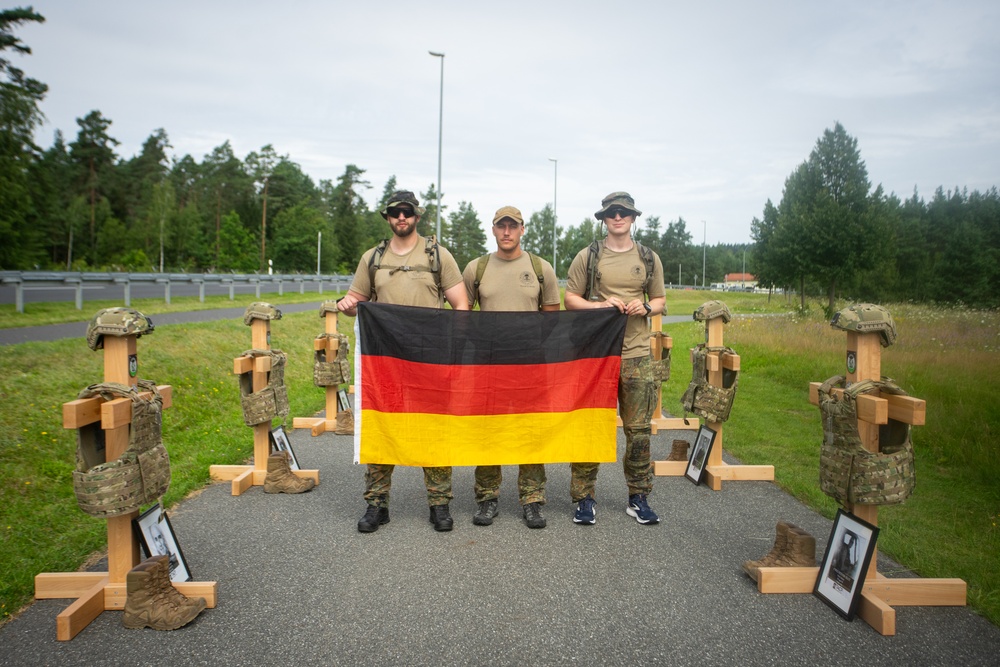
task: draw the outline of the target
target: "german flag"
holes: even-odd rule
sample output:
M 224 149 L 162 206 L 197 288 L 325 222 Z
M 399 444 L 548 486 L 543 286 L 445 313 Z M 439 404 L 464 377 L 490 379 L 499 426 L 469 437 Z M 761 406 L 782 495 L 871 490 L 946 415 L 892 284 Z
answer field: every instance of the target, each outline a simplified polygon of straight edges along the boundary
M 355 438 L 355 462 L 416 466 L 459 466 L 570 462 L 612 462 L 616 460 L 616 415 L 618 382 L 626 317 L 614 309 L 548 312 L 497 312 L 457 311 L 363 302 L 358 305 L 356 365 L 358 420 Z

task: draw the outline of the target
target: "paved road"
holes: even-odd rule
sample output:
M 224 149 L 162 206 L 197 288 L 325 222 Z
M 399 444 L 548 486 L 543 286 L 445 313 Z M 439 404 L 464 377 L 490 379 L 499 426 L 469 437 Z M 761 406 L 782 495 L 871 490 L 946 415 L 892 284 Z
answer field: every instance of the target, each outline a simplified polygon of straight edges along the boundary
M 78 337 L 83 338 L 86 334 L 88 320 L 63 324 L 0 329 L 0 345 L 9 345 L 33 341 L 52 341 Z M 247 307 L 231 308 L 157 314 L 149 314 L 155 327 L 195 322 L 201 322 L 232 318 L 241 318 Z M 281 313 L 288 313 L 312 310 L 318 311 L 321 302 L 301 303 L 280 305 Z
M 815 535 L 821 552 L 832 524 L 767 482 L 727 482 L 719 493 L 680 478 L 657 477 L 651 501 L 664 520 L 658 526 L 640 526 L 625 514 L 624 476 L 619 464 L 602 465 L 597 488 L 597 525 L 585 527 L 571 523 L 568 465 L 548 465 L 547 529 L 530 531 L 522 524 L 514 493 L 517 468 L 505 466 L 499 517 L 492 527 L 475 527 L 472 468 L 455 468 L 454 531 L 436 534 L 430 525 L 420 469 L 396 468 L 389 523 L 373 534 L 358 534 L 355 523 L 362 513 L 363 468 L 352 464 L 352 438 L 327 434 L 314 438 L 301 428 L 291 433 L 291 443 L 304 467 L 320 469 L 321 484 L 310 493 L 294 496 L 264 494 L 259 486 L 235 498 L 228 483 L 215 483 L 171 511 L 171 521 L 195 580 L 219 582 L 219 601 L 187 627 L 171 632 L 124 629 L 120 612 L 104 612 L 71 642 L 55 641 L 55 616 L 72 601 L 40 600 L 0 630 L 0 665 L 391 665 L 933 665 L 996 666 L 1000 655 L 1000 630 L 966 608 L 924 607 L 898 608 L 896 636 L 883 637 L 862 621 L 846 622 L 811 594 L 761 595 L 740 567 L 744 560 L 761 557 L 771 548 L 776 520 L 790 520 Z M 654 458 L 664 458 L 677 431 L 653 437 Z M 910 575 L 882 555 L 879 568 L 896 576 Z
M 33 341 L 51 341 L 86 336 L 87 321 L 62 324 L 0 329 L 0 345 L 9 345 Z M 157 314 L 149 315 L 156 327 L 194 322 L 201 322 L 242 317 L 245 311 L 245 307 L 231 308 Z M 278 305 L 283 313 L 290 313 L 314 310 L 318 311 L 321 301 L 311 303 L 302 303 Z M 691 316 L 671 316 L 663 316 L 663 324 L 691 321 Z

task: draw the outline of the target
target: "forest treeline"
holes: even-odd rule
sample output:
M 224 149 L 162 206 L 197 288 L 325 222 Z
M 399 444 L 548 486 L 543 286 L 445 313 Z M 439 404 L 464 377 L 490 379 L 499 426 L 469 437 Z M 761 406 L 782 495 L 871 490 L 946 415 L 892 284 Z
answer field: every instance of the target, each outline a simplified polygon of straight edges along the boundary
M 314 182 L 292 158 L 267 145 L 240 158 L 227 140 L 202 158 L 173 156 L 166 129 L 154 129 L 136 156 L 119 156 L 111 120 L 95 109 L 78 118 L 75 137 L 56 131 L 50 147 L 36 146 L 34 136 L 44 119 L 39 108 L 48 86 L 28 76 L 8 58 L 31 53 L 12 31 L 23 22 L 45 20 L 30 8 L 0 11 L 0 245 L 0 269 L 223 272 L 353 272 L 362 253 L 389 233 L 379 213 L 392 190 L 419 186 L 389 178 L 372 208 L 365 199 L 373 188 L 362 167 L 350 163 L 338 179 Z M 648 214 L 639 219 L 635 238 L 659 252 L 668 284 L 699 285 L 722 281 L 725 274 L 747 271 L 766 284 L 824 297 L 831 308 L 834 298 L 955 302 L 990 307 L 1000 305 L 996 282 L 1000 272 L 1000 197 L 995 186 L 985 192 L 938 188 L 927 202 L 915 191 L 905 200 L 872 185 L 856 142 L 839 123 L 822 134 L 809 158 L 787 178 L 780 202 L 764 202 L 762 216 L 749 222 L 753 244 L 696 245 L 683 217 L 662 224 L 660 215 Z M 468 200 L 449 204 L 442 196 L 441 241 L 462 265 L 487 251 L 485 228 L 480 214 Z M 602 233 L 596 219 L 557 228 L 557 274 L 564 278 L 573 255 Z M 552 260 L 554 211 L 550 206 L 528 213 L 525 247 Z M 426 209 L 418 230 L 424 234 L 435 233 L 437 191 L 432 183 L 416 193 Z M 493 211 L 483 211 L 487 224 Z

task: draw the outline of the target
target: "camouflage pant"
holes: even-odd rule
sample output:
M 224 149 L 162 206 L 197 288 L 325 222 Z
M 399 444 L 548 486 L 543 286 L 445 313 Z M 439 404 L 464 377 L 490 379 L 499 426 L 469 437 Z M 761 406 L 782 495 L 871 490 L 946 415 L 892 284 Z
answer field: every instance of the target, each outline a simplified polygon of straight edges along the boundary
M 390 498 L 391 478 L 395 466 L 386 464 L 368 464 L 365 476 L 365 487 L 364 498 L 368 504 L 378 507 L 388 507 Z M 452 467 L 424 467 L 423 471 L 429 506 L 447 504 L 453 499 L 452 488 Z
M 621 417 L 626 441 L 626 447 L 623 465 L 629 495 L 650 493 L 652 489 L 653 469 L 650 457 L 650 445 L 651 423 L 661 385 L 653 379 L 653 367 L 648 356 L 622 360 L 618 390 L 619 413 Z M 599 463 L 572 463 L 571 468 L 571 498 L 574 503 L 588 495 L 594 496 Z
M 537 502 L 543 504 L 545 503 L 544 489 L 546 480 L 544 465 L 540 464 L 524 464 L 519 466 L 518 480 L 519 500 L 521 505 Z M 502 477 L 501 466 L 478 466 L 475 470 L 475 499 L 476 503 L 498 498 Z

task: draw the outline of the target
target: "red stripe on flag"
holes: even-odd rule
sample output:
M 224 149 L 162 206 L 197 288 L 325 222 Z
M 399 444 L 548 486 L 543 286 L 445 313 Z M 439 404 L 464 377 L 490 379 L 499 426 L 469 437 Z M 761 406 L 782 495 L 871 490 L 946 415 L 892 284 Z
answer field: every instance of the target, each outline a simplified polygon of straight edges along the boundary
M 393 357 L 362 355 L 361 382 L 362 409 L 389 413 L 425 413 L 461 416 L 567 412 L 588 408 L 616 408 L 620 357 L 589 358 L 559 363 L 523 365 L 447 365 L 410 362 Z

